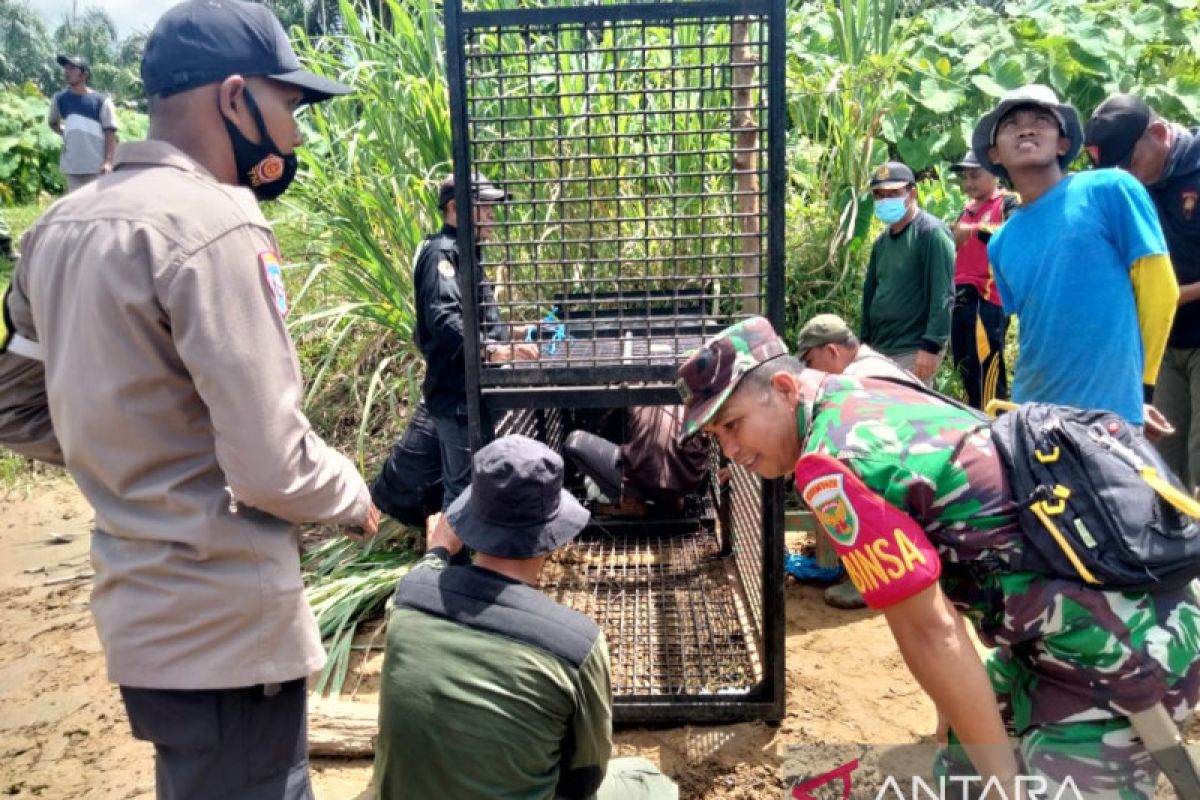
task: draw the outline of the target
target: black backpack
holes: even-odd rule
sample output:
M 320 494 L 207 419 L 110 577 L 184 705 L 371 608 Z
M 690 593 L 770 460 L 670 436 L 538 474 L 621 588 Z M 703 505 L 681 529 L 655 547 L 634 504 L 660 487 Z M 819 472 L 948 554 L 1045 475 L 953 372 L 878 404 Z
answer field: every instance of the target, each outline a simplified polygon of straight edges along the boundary
M 1140 432 L 1114 413 L 1031 402 L 1017 407 L 993 422 L 990 431 L 1008 475 L 1025 536 L 1025 550 L 1010 567 L 1014 569 L 1078 581 L 1098 589 L 1149 592 L 1175 590 L 1200 574 L 1200 528 L 1193 517 L 1200 516 L 1200 505 L 1189 496 Z

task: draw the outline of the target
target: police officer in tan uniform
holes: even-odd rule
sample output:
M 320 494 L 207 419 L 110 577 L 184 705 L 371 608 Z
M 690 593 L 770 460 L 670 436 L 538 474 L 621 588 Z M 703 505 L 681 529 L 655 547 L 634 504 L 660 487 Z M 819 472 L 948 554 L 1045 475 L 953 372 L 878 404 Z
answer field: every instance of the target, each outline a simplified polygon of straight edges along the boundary
M 0 436 L 5 444 L 54 459 L 55 448 L 95 510 L 93 611 L 111 680 L 119 684 L 135 737 L 155 744 L 158 798 L 312 798 L 307 763 L 305 678 L 326 662 L 317 628 L 302 591 L 296 523 L 319 521 L 373 534 L 379 517 L 353 464 L 321 441 L 301 412 L 301 375 L 285 321 L 288 310 L 276 240 L 256 201 L 280 195 L 295 174 L 296 108 L 350 89 L 302 70 L 279 23 L 266 7 L 237 0 L 192 0 L 167 11 L 147 40 L 141 75 L 151 103 L 149 140 L 120 145 L 112 173 L 58 202 L 27 232 L 6 307 L 15 335 L 0 359 L 0 380 L 14 379 L 21 391 L 0 385 Z M 38 358 L 44 366 L 44 410 L 36 408 Z

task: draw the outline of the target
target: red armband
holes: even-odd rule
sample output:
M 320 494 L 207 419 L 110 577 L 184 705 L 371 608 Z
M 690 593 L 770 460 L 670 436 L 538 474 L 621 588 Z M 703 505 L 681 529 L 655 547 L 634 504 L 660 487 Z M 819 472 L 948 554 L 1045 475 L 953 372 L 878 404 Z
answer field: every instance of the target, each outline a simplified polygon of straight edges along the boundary
M 941 574 L 940 558 L 921 526 L 908 515 L 892 506 L 871 490 L 845 464 L 827 455 L 811 454 L 800 457 L 795 469 L 796 490 L 832 541 L 852 581 L 872 609 L 882 609 L 913 596 L 936 582 Z

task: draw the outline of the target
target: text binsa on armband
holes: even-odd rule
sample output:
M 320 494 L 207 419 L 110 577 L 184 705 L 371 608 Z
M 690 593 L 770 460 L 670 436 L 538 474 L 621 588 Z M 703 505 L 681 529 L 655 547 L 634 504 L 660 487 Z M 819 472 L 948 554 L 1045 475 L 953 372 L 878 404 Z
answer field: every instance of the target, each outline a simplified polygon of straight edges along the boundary
M 911 597 L 936 582 L 941 573 L 941 562 L 936 550 L 919 524 L 902 511 L 890 505 L 868 487 L 845 463 L 825 454 L 806 454 L 798 460 L 794 473 L 798 493 L 832 541 L 852 580 L 870 607 L 881 609 Z
M 929 566 L 926 557 L 901 529 L 895 528 L 890 537 L 885 536 L 865 543 L 860 547 L 846 551 L 841 556 L 852 581 L 860 592 L 874 590 L 903 579 L 914 571 L 914 565 Z

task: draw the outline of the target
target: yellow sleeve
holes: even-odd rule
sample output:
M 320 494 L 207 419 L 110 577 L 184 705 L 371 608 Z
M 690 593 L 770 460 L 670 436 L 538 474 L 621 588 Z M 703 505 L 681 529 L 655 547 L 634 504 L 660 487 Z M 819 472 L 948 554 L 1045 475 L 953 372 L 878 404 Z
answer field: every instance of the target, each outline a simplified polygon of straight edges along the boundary
M 1144 355 L 1144 369 L 1142 381 L 1144 385 L 1151 386 L 1155 383 L 1176 310 L 1179 291 L 1174 271 L 1169 257 L 1164 254 L 1153 254 L 1135 261 L 1131 269 L 1131 276 L 1136 302 Z

